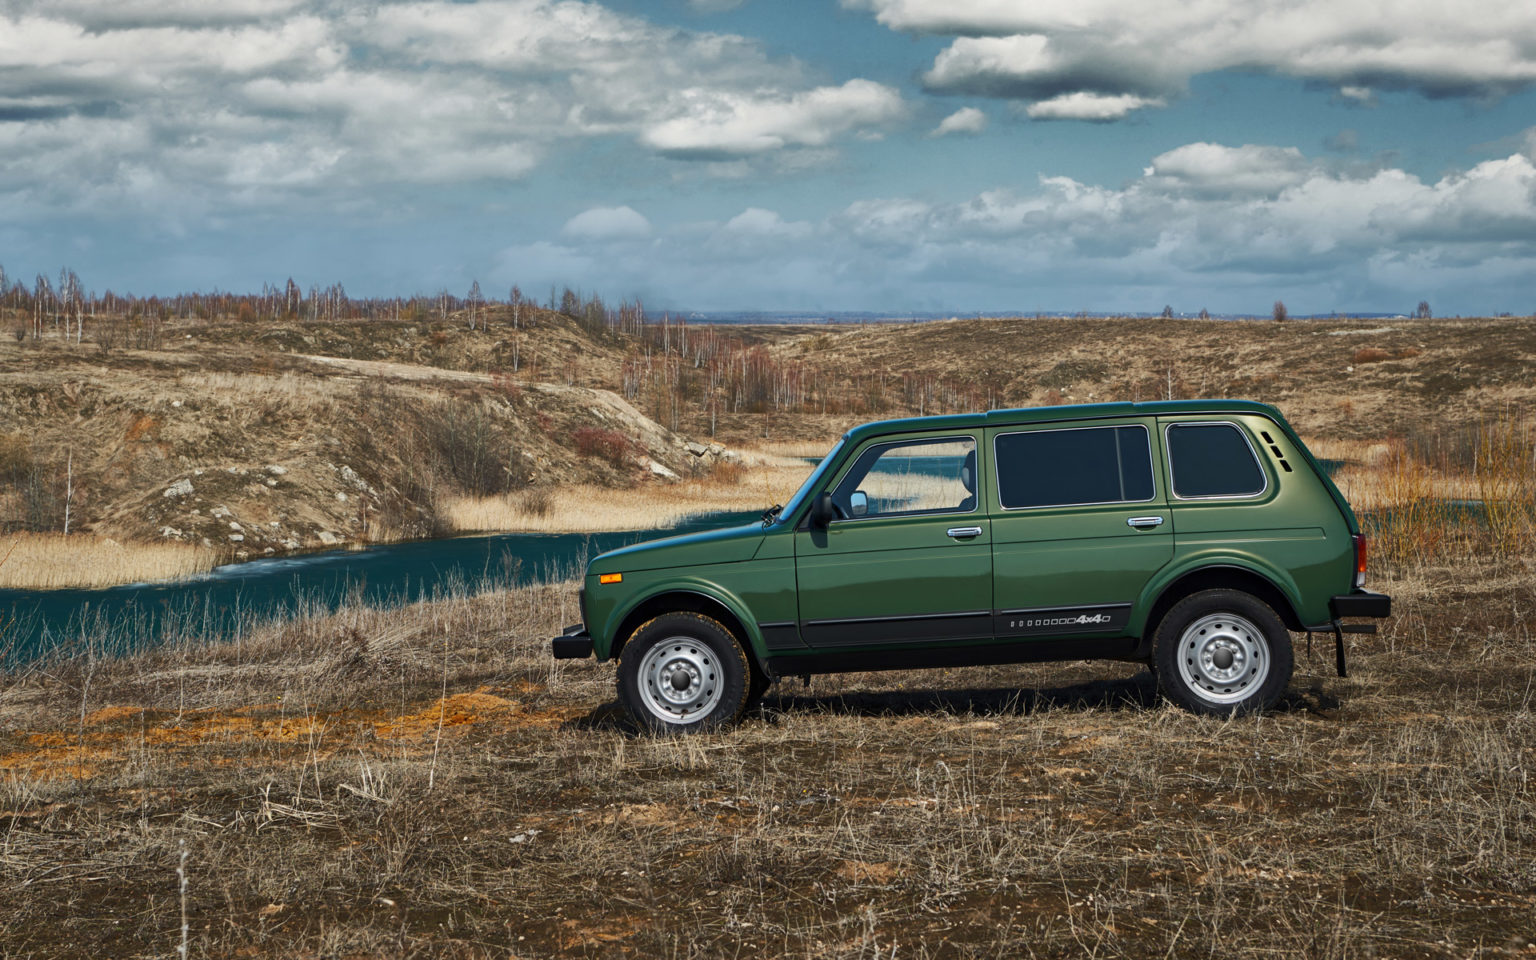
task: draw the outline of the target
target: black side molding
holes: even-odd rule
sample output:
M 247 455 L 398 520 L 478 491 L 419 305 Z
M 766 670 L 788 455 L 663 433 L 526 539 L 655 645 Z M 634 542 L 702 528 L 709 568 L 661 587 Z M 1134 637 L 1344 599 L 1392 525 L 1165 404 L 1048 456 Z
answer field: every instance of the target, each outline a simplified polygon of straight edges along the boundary
M 583 659 L 593 656 L 593 641 L 583 624 L 576 624 L 565 628 L 562 636 L 552 639 L 552 651 L 554 659 Z

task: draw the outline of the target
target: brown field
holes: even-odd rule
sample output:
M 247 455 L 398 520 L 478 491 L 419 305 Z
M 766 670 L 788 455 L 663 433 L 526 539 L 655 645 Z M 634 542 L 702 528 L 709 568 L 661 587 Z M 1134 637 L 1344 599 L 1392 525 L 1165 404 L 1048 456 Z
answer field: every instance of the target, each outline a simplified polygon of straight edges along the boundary
M 4 817 L 0 941 L 4 956 L 171 956 L 186 917 L 191 956 L 358 957 L 812 957 L 1127 956 L 1422 957 L 1531 956 L 1536 909 L 1536 719 L 1532 712 L 1536 583 L 1528 573 L 1486 564 L 1434 570 L 1376 586 L 1397 596 L 1397 615 L 1378 637 L 1352 639 L 1350 679 L 1332 677 L 1330 648 L 1298 649 L 1298 672 L 1280 708 L 1264 718 L 1210 721 L 1159 703 L 1149 675 L 1133 665 L 1071 665 L 858 675 L 782 683 L 736 731 L 669 741 L 636 734 L 614 703 L 611 666 L 550 661 L 543 639 L 572 616 L 573 584 L 446 600 L 397 611 L 357 609 L 256 630 L 236 645 L 185 644 L 119 661 L 80 656 L 7 676 L 0 697 L 0 817 Z M 184 851 L 185 915 L 176 875 Z
M 0 672 L 0 957 L 171 957 L 201 957 L 1116 957 L 1536 957 L 1536 640 L 1536 483 L 1532 483 L 1536 325 L 1521 320 L 1249 323 L 1019 319 L 845 329 L 756 329 L 716 354 L 648 353 L 634 337 L 597 338 L 542 313 L 543 328 L 466 331 L 447 323 L 188 323 L 156 349 L 90 352 L 45 340 L 0 344 L 0 472 L 0 520 L 14 528 L 54 515 L 63 452 L 73 449 L 72 545 L 128 552 L 159 542 L 226 555 L 313 546 L 322 531 L 346 543 L 465 530 L 642 526 L 703 509 L 760 509 L 786 494 L 843 429 L 873 417 L 1049 402 L 1231 395 L 1278 403 L 1358 505 L 1376 509 L 1372 587 L 1394 594 L 1396 614 L 1379 635 L 1350 637 L 1350 677 L 1333 676 L 1331 640 L 1297 637 L 1297 673 L 1278 709 L 1263 717 L 1219 722 L 1161 704 L 1151 678 L 1136 664 L 1076 664 L 857 675 L 781 683 L 737 730 L 671 741 L 636 733 L 615 703 L 612 665 L 551 661 L 545 639 L 576 617 L 573 582 L 252 626 L 231 644 L 174 635 L 159 649 L 113 658 L 89 635 L 78 650 Z M 1447 500 L 1485 500 L 1488 524 L 1469 524 Z M 687 439 L 727 444 L 739 458 L 690 455 Z M 486 474 L 476 450 L 519 467 Z M 19 541 L 59 543 L 50 527 Z M 28 564 L 57 565 L 52 546 Z M 165 496 L 179 478 L 196 492 Z

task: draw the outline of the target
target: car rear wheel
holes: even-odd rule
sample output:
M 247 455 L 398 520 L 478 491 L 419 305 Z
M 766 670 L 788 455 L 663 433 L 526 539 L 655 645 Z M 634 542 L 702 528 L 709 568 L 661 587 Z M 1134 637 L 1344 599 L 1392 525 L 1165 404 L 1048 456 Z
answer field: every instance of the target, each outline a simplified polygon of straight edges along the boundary
M 729 726 L 738 720 L 748 703 L 750 670 L 745 651 L 730 631 L 717 621 L 697 613 L 681 612 L 661 615 L 638 627 L 622 650 L 618 672 L 618 690 L 621 701 L 640 726 L 658 733 L 681 733 Z
M 1155 637 L 1156 671 L 1161 692 L 1168 699 L 1198 714 L 1221 716 L 1258 712 L 1273 706 L 1289 684 L 1293 666 L 1289 632 L 1274 610 L 1256 597 L 1238 590 L 1214 589 L 1195 593 L 1176 604 L 1159 624 Z

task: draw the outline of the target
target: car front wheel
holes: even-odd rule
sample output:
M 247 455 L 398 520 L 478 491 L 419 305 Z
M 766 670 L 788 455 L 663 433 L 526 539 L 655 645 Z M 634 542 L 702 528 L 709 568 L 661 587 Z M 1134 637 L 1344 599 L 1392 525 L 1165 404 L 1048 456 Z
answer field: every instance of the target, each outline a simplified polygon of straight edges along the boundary
M 1289 684 L 1293 666 L 1290 637 L 1283 622 L 1271 607 L 1256 597 L 1238 590 L 1214 589 L 1193 594 L 1177 603 L 1159 624 L 1155 637 L 1155 658 L 1159 687 L 1166 698 L 1196 713 L 1219 716 L 1260 712 L 1274 705 Z
M 737 721 L 748 704 L 750 669 L 744 649 L 727 628 L 714 619 L 693 612 L 664 613 L 640 626 L 625 645 L 620 656 L 617 687 L 622 704 L 641 726 L 657 733 L 681 733 L 729 726 Z

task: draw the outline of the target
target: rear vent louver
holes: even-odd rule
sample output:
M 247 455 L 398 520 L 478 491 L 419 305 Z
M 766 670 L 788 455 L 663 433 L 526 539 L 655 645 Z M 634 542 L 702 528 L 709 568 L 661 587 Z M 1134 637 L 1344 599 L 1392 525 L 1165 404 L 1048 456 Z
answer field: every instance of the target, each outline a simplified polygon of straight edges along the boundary
M 1294 472 L 1286 460 L 1284 454 L 1274 442 L 1268 433 L 1261 431 L 1261 436 L 1277 459 L 1281 467 L 1287 472 Z

